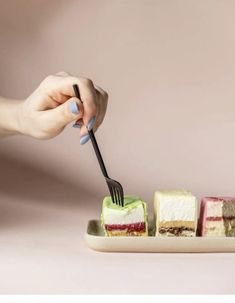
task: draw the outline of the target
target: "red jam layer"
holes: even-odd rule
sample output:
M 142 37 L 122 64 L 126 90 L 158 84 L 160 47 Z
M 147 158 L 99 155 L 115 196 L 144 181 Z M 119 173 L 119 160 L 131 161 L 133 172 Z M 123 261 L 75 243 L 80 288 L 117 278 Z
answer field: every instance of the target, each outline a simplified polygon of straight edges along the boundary
M 234 220 L 235 218 L 235 216 L 231 216 L 227 217 L 229 216 L 225 217 L 224 216 L 222 217 L 208 217 L 207 216 L 206 221 L 219 221 L 226 220 L 224 221 L 229 220 Z
M 145 222 L 136 222 L 138 223 L 130 224 L 105 224 L 105 229 L 109 231 L 116 230 L 126 230 L 127 232 L 131 232 L 135 231 L 140 232 L 145 231 Z

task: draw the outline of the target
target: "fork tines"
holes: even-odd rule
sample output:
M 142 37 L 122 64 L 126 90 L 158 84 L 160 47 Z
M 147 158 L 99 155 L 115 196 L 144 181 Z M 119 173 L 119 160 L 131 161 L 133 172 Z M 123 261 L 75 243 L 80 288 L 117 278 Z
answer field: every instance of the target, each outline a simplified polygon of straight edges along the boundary
M 120 183 L 112 179 L 108 178 L 106 180 L 110 193 L 113 203 L 115 203 L 115 204 L 123 207 L 124 205 L 124 194 L 122 186 Z

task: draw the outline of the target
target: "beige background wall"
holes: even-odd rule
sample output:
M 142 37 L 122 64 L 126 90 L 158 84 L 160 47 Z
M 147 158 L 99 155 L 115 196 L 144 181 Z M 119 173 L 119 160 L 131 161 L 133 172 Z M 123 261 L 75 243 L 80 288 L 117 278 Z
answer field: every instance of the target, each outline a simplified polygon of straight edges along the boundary
M 25 98 L 39 83 L 46 75 L 62 70 L 91 78 L 109 92 L 110 100 L 106 120 L 97 135 L 110 174 L 122 182 L 126 192 L 140 195 L 149 201 L 152 197 L 153 191 L 158 188 L 187 188 L 199 196 L 204 195 L 235 194 L 234 180 L 235 176 L 235 95 L 234 91 L 235 69 L 235 22 L 234 15 L 235 3 L 231 1 L 134 1 L 108 1 L 102 0 L 90 1 L 12 1 L 1 1 L 0 36 L 0 93 L 6 97 Z M 91 146 L 80 147 L 76 129 L 68 127 L 62 135 L 50 141 L 43 142 L 23 137 L 14 137 L 1 141 L 1 151 L 13 157 L 59 175 L 82 188 L 87 188 L 101 197 L 106 191 Z
M 235 1 L 199 0 L 166 0 L 76 0 L 0 0 L 0 95 L 17 98 L 26 98 L 46 75 L 63 70 L 90 78 L 109 92 L 110 98 L 107 116 L 97 135 L 110 175 L 121 181 L 127 193 L 139 194 L 151 204 L 154 190 L 164 188 L 187 188 L 199 197 L 203 195 L 235 195 L 235 84 Z M 12 137 L 0 140 L 0 293 L 152 293 L 215 294 L 234 293 L 234 281 L 232 277 L 235 269 L 234 254 L 175 254 L 101 254 L 89 250 L 84 242 L 83 235 L 89 218 L 99 218 L 101 201 L 107 191 L 90 143 L 81 148 L 76 128 L 68 127 L 63 134 L 50 141 L 39 141 L 21 136 Z

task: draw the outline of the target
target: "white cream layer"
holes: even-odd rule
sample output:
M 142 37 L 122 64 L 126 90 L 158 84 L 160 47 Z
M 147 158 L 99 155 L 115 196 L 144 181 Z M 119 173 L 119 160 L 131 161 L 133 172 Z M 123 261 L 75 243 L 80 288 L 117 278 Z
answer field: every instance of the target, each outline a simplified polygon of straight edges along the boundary
M 225 231 L 224 223 L 221 219 L 221 221 L 207 221 L 206 224 L 206 232 L 204 236 L 208 237 L 211 236 L 226 236 Z
M 145 221 L 145 215 L 143 205 L 140 205 L 136 207 L 131 209 L 121 209 L 123 210 L 109 208 L 105 207 L 103 210 L 103 216 L 104 224 L 131 224 Z
M 155 193 L 154 201 L 155 207 L 154 207 L 157 212 L 158 222 L 165 221 L 180 221 L 178 220 L 187 221 L 194 221 L 196 217 L 197 205 L 196 197 L 190 193 L 185 191 L 178 191 L 160 192 L 160 191 Z
M 213 202 L 215 201 L 211 202 L 208 201 L 206 204 L 207 209 L 206 212 L 206 216 L 209 217 L 222 217 L 223 211 L 222 206 L 223 208 L 223 201 Z

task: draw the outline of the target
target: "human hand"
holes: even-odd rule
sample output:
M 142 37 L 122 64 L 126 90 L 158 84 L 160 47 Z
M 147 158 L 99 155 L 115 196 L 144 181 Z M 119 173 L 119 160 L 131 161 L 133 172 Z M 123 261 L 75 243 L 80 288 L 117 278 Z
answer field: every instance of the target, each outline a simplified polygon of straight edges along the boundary
M 91 80 L 84 78 L 78 78 L 63 72 L 49 76 L 43 80 L 37 89 L 24 101 L 19 104 L 18 109 L 18 130 L 20 133 L 34 137 L 38 139 L 48 139 L 56 136 L 61 133 L 65 126 L 75 120 L 74 128 L 80 128 L 80 143 L 85 144 L 89 139 L 87 129 L 96 131 L 102 122 L 106 112 L 108 97 L 107 93 L 102 89 L 94 84 Z M 74 96 L 73 84 L 77 84 L 79 88 L 82 102 Z

